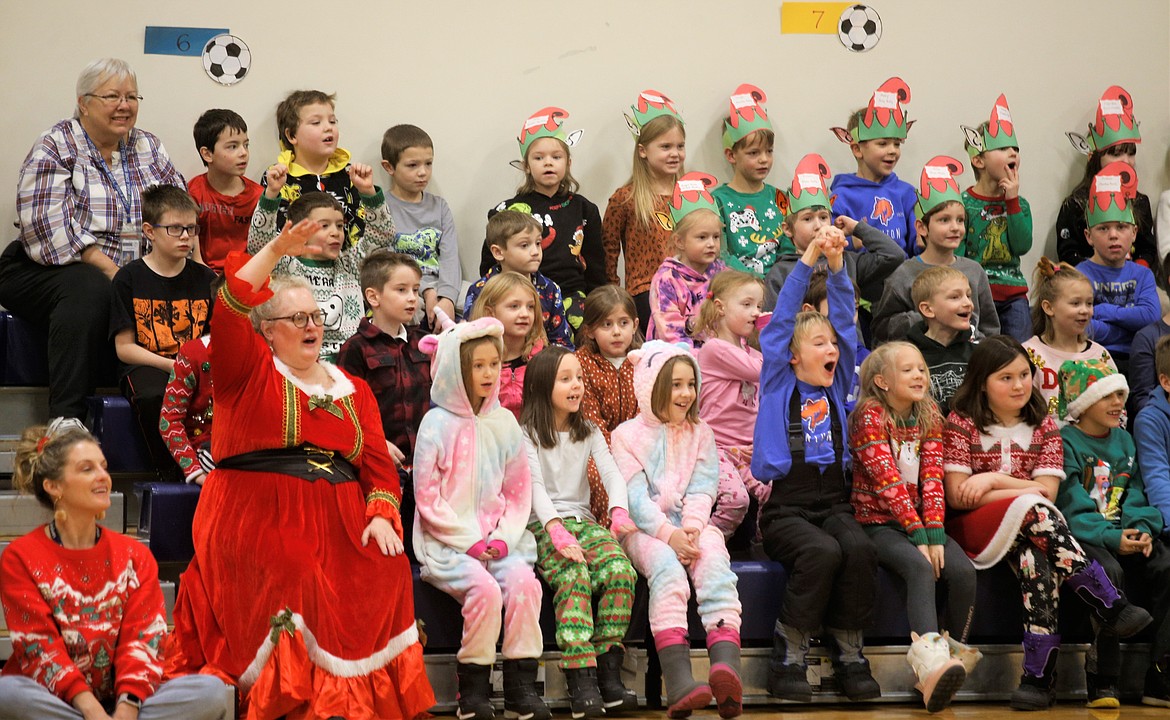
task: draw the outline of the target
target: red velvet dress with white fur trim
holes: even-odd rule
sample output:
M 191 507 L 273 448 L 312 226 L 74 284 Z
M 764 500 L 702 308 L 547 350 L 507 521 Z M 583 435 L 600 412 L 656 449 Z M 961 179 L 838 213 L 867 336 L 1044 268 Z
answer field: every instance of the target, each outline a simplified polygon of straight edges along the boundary
M 248 719 L 345 717 L 351 720 L 416 717 L 435 703 L 425 672 L 413 609 L 411 572 L 405 556 L 384 557 L 373 542 L 363 548 L 360 538 L 370 518 L 378 514 L 397 524 L 396 502 L 401 493 L 395 468 L 386 448 L 376 403 L 367 385 L 330 366 L 332 400 L 310 409 L 311 388 L 300 388 L 279 371 L 275 357 L 248 321 L 247 310 L 272 296 L 267 287 L 256 293 L 233 276 L 248 257 L 234 252 L 226 261 L 227 286 L 220 292 L 212 333 L 212 369 L 216 391 L 216 425 L 211 452 L 216 461 L 242 453 L 309 443 L 347 457 L 358 470 L 359 482 L 308 481 L 284 474 L 216 468 L 207 478 L 194 520 L 195 557 L 182 577 L 175 615 L 176 628 L 167 658 L 167 675 L 197 672 L 216 675 L 238 685 Z

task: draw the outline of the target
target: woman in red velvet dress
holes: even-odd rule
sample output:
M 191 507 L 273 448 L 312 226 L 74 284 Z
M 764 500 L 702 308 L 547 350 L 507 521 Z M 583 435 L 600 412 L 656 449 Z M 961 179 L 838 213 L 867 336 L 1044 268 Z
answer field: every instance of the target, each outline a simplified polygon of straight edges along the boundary
M 411 570 L 402 552 L 399 477 L 386 447 L 377 405 L 367 384 L 318 359 L 323 329 L 321 313 L 305 280 L 298 278 L 267 279 L 280 256 L 320 251 L 312 244 L 318 225 L 307 220 L 281 234 L 253 257 L 233 253 L 225 263 L 227 282 L 218 295 L 212 332 L 212 369 L 217 404 L 211 453 L 217 464 L 204 485 L 193 527 L 195 556 L 181 580 L 168 671 L 213 673 L 238 685 L 247 719 L 343 717 L 349 720 L 416 717 L 435 702 L 426 675 L 413 611 Z

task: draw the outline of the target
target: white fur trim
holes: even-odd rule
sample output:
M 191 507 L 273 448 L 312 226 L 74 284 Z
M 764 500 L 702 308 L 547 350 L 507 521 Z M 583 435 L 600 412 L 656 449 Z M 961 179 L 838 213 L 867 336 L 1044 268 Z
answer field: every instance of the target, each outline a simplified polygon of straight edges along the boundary
M 1059 510 L 1048 500 L 1037 494 L 1026 494 L 1017 497 L 1006 509 L 995 533 L 980 553 L 971 560 L 976 569 L 987 569 L 999 562 L 1005 555 L 1017 538 L 1024 515 L 1037 504 L 1046 506 L 1052 514 L 1060 515 Z
M 1118 390 L 1125 390 L 1128 398 L 1129 387 L 1125 376 L 1118 373 L 1113 373 L 1099 378 L 1085 389 L 1074 401 L 1068 403 L 1066 407 L 1066 413 L 1068 421 L 1075 421 L 1079 419 L 1082 413 L 1098 401 Z
M 413 624 L 406 630 L 391 639 L 385 647 L 366 658 L 358 660 L 346 660 L 335 656 L 320 648 L 312 632 L 307 627 L 301 614 L 293 613 L 291 618 L 296 629 L 301 632 L 309 658 L 317 666 L 336 677 L 358 677 L 366 675 L 384 667 L 408 648 L 418 642 L 418 632 L 417 625 Z M 256 682 L 262 669 L 267 663 L 275 647 L 270 634 L 265 639 L 252 662 L 239 679 L 239 686 L 246 691 Z
M 320 385 L 313 385 L 305 383 L 294 375 L 289 367 L 273 354 L 272 358 L 277 371 L 285 377 L 292 384 L 310 397 L 315 396 L 330 395 L 335 401 L 355 393 L 355 387 L 349 379 L 335 366 L 325 361 L 317 361 L 323 367 L 333 380 L 332 386 L 327 389 Z

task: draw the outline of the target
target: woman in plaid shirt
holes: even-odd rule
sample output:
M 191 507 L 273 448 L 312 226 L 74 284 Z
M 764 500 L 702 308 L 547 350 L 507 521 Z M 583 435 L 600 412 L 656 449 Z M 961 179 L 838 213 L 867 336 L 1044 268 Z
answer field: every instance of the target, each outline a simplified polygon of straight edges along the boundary
M 0 256 L 0 303 L 18 316 L 48 331 L 50 416 L 85 417 L 85 399 L 100 381 L 112 382 L 112 355 L 109 337 L 110 280 L 121 265 L 143 254 L 140 192 L 155 184 L 186 185 L 157 137 L 135 127 L 140 100 L 135 72 L 122 60 L 106 58 L 85 66 L 77 80 L 75 116 L 57 123 L 38 138 L 22 165 L 18 186 L 19 240 L 11 243 Z

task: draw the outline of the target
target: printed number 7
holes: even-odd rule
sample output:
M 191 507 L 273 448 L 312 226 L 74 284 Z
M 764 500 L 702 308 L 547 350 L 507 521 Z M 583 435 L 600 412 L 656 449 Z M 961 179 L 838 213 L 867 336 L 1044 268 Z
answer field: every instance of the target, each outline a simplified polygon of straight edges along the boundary
M 188 39 L 189 35 L 187 33 L 183 33 L 178 36 L 176 40 L 176 47 L 181 51 L 187 51 L 190 47 L 190 43 Z
M 813 10 L 812 13 L 817 16 L 816 21 L 813 27 L 819 28 L 819 24 L 825 13 L 825 11 L 821 10 Z

